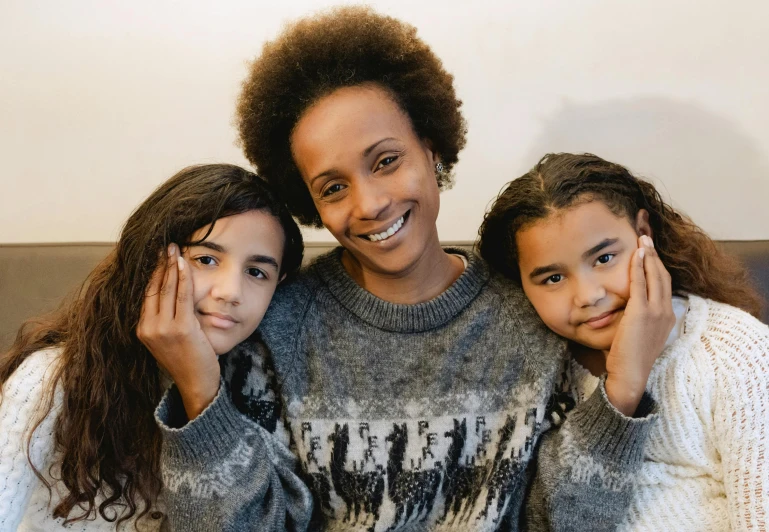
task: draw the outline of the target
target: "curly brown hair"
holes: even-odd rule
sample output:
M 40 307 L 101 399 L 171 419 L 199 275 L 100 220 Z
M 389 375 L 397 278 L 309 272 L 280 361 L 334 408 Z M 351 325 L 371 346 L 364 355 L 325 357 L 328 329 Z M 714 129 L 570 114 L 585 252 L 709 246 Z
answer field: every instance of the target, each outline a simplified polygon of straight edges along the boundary
M 342 87 L 373 83 L 385 89 L 410 119 L 418 136 L 431 142 L 446 170 L 436 177 L 442 190 L 451 186 L 451 170 L 458 160 L 458 154 L 465 145 L 466 123 L 460 111 L 462 102 L 456 97 L 452 76 L 426 44 L 416 36 L 416 28 L 394 18 L 379 14 L 367 7 L 349 5 L 293 22 L 275 40 L 265 44 L 261 54 L 252 63 L 238 102 L 236 119 L 242 146 L 248 159 L 268 181 L 274 185 L 300 223 L 320 227 L 322 223 L 311 196 L 293 160 L 290 143 L 290 135 L 304 112 L 321 98 Z
M 762 300 L 750 282 L 747 271 L 736 259 L 723 252 L 710 237 L 689 218 L 675 210 L 665 202 L 652 184 L 634 176 L 624 167 L 591 154 L 546 154 L 531 171 L 506 185 L 485 217 L 479 232 L 478 250 L 490 265 L 511 279 L 521 282 L 516 244 L 516 233 L 529 224 L 548 217 L 554 212 L 591 201 L 602 201 L 615 215 L 628 217 L 632 225 L 640 208 L 648 212 L 656 250 L 672 278 L 672 290 L 694 294 L 741 308 L 759 318 Z
M 113 253 L 97 266 L 76 294 L 51 315 L 25 322 L 10 350 L 0 358 L 0 389 L 24 360 L 37 351 L 58 345 L 61 349 L 58 367 L 45 391 L 40 416 L 32 426 L 27 438 L 27 455 L 39 479 L 50 489 L 50 484 L 31 462 L 30 447 L 33 432 L 53 407 L 53 389 L 60 388 L 63 395 L 62 406 L 56 420 L 53 437 L 60 456 L 60 479 L 67 491 L 53 511 L 53 517 L 64 517 L 66 523 L 94 518 L 97 512 L 104 520 L 121 522 L 147 514 L 162 488 L 159 470 L 161 434 L 152 416 L 163 392 L 161 375 L 155 359 L 137 337 L 136 330 L 150 278 L 167 246 L 173 242 L 185 247 L 194 232 L 220 218 L 254 210 L 264 210 L 278 218 L 286 236 L 281 271 L 291 276 L 299 270 L 303 253 L 302 234 L 283 204 L 260 177 L 234 165 L 214 164 L 185 168 L 163 184 L 130 216 Z M 105 499 L 97 506 L 96 498 L 100 492 Z

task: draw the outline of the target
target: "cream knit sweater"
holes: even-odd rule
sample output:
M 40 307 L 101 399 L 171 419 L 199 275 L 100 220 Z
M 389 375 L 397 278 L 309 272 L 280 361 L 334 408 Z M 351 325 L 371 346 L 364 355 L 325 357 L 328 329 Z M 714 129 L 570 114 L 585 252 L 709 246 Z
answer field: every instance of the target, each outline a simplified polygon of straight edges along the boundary
M 48 387 L 59 356 L 59 349 L 47 349 L 33 354 L 24 361 L 3 386 L 0 408 L 0 532 L 21 532 L 62 530 L 87 532 L 115 530 L 115 524 L 106 521 L 100 517 L 62 527 L 63 519 L 53 519 L 52 510 L 62 498 L 63 486 L 53 481 L 48 469 L 56 462 L 57 453 L 54 448 L 54 424 L 61 407 L 61 394 L 55 394 L 53 408 L 36 430 L 31 440 L 31 460 L 53 485 L 52 500 L 46 487 L 34 473 L 29 463 L 27 453 L 27 437 L 39 414 L 44 392 Z M 160 530 L 163 521 L 163 513 L 154 509 L 137 524 L 140 531 Z M 120 530 L 134 530 L 134 520 L 122 525 Z
M 689 299 L 689 309 L 684 319 L 682 335 L 669 345 L 655 365 L 646 388 L 658 402 L 660 419 L 650 434 L 631 509 L 621 530 L 676 531 L 766 530 L 769 516 L 769 417 L 769 327 L 739 309 L 691 295 Z M 573 361 L 571 386 L 579 401 L 591 395 L 599 380 Z

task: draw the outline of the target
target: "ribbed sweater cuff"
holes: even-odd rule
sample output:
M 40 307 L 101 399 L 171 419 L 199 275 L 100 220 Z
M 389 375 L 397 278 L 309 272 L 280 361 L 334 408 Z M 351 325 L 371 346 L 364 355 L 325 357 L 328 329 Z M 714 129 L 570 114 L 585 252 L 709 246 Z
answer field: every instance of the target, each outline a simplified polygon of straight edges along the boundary
M 643 458 L 644 447 L 650 431 L 658 419 L 657 404 L 651 396 L 645 392 L 633 418 L 625 416 L 611 404 L 606 393 L 604 376 L 601 380 L 598 387 L 591 397 L 569 414 L 570 430 L 587 448 L 590 455 L 602 457 L 605 462 L 615 462 L 625 467 L 640 463 Z
M 245 432 L 254 430 L 253 424 L 235 408 L 222 381 L 217 395 L 208 407 L 197 417 L 176 429 L 172 421 L 185 417 L 183 402 L 176 386 L 172 385 L 165 394 L 155 412 L 156 421 L 162 432 L 165 453 L 172 461 L 195 461 L 224 459 L 230 454 L 232 449 L 243 437 Z

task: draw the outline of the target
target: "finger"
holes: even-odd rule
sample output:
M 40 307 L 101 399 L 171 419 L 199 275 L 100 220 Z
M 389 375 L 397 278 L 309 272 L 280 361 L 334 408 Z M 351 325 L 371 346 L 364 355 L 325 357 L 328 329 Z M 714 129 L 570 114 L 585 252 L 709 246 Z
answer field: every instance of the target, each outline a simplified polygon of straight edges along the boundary
M 159 313 L 164 320 L 173 320 L 175 313 L 178 275 L 177 270 L 177 248 L 174 243 L 169 246 L 169 256 L 167 261 L 166 276 L 160 291 Z
M 177 258 L 178 285 L 176 297 L 176 312 L 175 319 L 180 322 L 185 323 L 194 318 L 193 297 L 193 283 L 188 265 L 181 255 Z
M 648 236 L 643 236 L 646 252 L 645 271 L 647 282 L 647 291 L 649 303 L 653 305 L 662 305 L 667 303 L 670 298 L 666 299 L 666 286 L 665 279 L 666 271 L 654 247 L 652 239 Z
M 635 251 L 631 259 L 630 272 L 630 298 L 638 304 L 647 305 L 647 286 L 644 269 L 645 253 L 645 247 L 642 246 Z
M 166 267 L 165 254 L 161 252 L 161 257 L 150 279 L 145 292 L 145 297 L 140 316 L 140 321 L 146 317 L 153 317 L 157 315 L 159 307 L 159 293 L 165 277 Z

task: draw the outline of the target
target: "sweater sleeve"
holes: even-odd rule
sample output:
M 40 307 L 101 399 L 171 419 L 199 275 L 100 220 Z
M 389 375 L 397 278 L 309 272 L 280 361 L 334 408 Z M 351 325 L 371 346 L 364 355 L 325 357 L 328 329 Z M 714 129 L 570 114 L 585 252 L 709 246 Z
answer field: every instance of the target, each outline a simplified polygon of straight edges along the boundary
M 704 346 L 711 356 L 716 386 L 714 413 L 715 443 L 721 457 L 723 469 L 723 480 L 732 530 L 766 530 L 769 512 L 769 450 L 767 431 L 769 427 L 769 328 L 751 317 L 734 309 L 722 308 L 711 312 Z
M 263 366 L 251 365 L 248 375 L 237 375 L 252 392 L 243 412 L 236 407 L 230 392 L 231 384 L 223 379 L 218 395 L 202 414 L 186 424 L 183 404 L 175 385 L 167 392 L 156 412 L 156 418 L 163 433 L 161 468 L 171 530 L 196 531 L 220 530 L 225 531 L 257 530 L 262 531 L 305 530 L 308 526 L 312 511 L 312 495 L 297 473 L 297 459 L 287 447 L 286 432 L 280 419 L 274 396 L 264 394 L 260 388 L 248 387 L 258 383 L 271 382 L 270 378 L 254 373 Z
M 625 416 L 615 409 L 607 398 L 603 377 L 592 395 L 568 414 L 562 424 L 543 435 L 536 460 L 535 472 L 526 501 L 527 530 L 577 531 L 582 530 L 615 530 L 625 516 L 631 501 L 634 485 L 633 480 L 642 463 L 645 444 L 650 430 L 657 418 L 655 401 L 646 393 L 633 418 Z
M 31 497 L 40 482 L 29 463 L 29 457 L 38 469 L 43 472 L 53 450 L 53 426 L 56 416 L 50 412 L 36 430 L 31 441 L 28 456 L 27 437 L 40 413 L 39 409 L 44 399 L 44 393 L 48 388 L 52 363 L 55 358 L 55 350 L 38 352 L 31 355 L 16 369 L 3 386 L 0 407 L 0 530 L 16 530 L 27 509 Z

